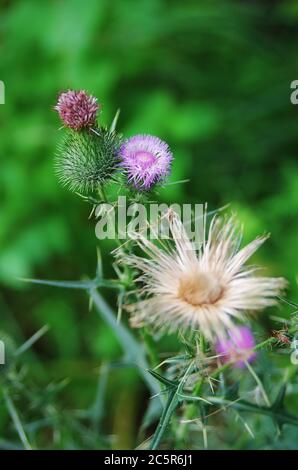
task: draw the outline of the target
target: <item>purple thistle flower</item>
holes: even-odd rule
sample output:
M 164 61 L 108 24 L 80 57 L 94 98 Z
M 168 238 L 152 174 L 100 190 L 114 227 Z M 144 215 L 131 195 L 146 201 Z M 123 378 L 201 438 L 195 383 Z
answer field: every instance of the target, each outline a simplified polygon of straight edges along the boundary
M 168 175 L 173 157 L 168 145 L 157 137 L 149 135 L 136 135 L 126 140 L 120 148 L 119 155 L 121 161 L 120 165 L 126 172 L 129 183 L 133 185 L 136 189 L 143 190 L 148 190 L 155 184 L 163 180 Z
M 255 343 L 253 335 L 251 329 L 245 326 L 241 326 L 229 331 L 229 338 L 219 339 L 217 343 L 215 348 L 217 353 L 220 357 L 221 361 L 225 363 L 230 362 L 234 362 L 235 367 L 244 368 L 247 362 L 252 362 L 256 358 L 256 354 L 253 350 Z
M 60 94 L 58 100 L 57 105 L 53 108 L 58 112 L 61 119 L 66 126 L 76 130 L 93 125 L 95 122 L 97 113 L 99 106 L 96 98 L 91 95 L 89 95 L 83 90 L 77 91 L 69 90 Z

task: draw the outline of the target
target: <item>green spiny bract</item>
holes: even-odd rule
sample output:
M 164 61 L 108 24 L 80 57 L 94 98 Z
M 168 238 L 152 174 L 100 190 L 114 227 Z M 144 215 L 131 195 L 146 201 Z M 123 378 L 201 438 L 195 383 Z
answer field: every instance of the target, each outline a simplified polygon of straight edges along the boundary
M 85 194 L 91 193 L 106 182 L 112 178 L 117 168 L 120 139 L 119 135 L 101 127 L 94 130 L 88 129 L 84 129 L 80 131 L 67 130 L 67 134 L 59 148 L 55 163 L 56 172 L 61 183 L 73 191 Z

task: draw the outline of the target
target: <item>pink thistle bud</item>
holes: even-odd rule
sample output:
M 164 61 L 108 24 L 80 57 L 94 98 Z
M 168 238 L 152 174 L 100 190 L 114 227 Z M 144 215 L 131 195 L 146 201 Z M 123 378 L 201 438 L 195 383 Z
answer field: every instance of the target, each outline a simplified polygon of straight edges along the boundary
M 235 367 L 242 368 L 246 366 L 246 362 L 252 362 L 256 358 L 256 354 L 253 350 L 255 343 L 253 335 L 249 327 L 242 326 L 229 331 L 229 337 L 218 340 L 215 348 L 217 353 L 220 357 L 220 359 L 223 363 L 232 362 L 234 363 Z
M 65 126 L 69 127 L 75 130 L 91 126 L 95 123 L 97 113 L 99 106 L 96 98 L 91 95 L 89 95 L 83 90 L 77 91 L 69 90 L 60 94 L 58 100 L 57 104 L 54 108 L 58 113 Z

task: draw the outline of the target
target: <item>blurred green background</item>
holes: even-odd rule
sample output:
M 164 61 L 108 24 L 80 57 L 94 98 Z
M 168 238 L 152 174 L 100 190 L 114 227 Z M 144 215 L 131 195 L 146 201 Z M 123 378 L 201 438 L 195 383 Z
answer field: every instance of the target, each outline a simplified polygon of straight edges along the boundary
M 70 380 L 60 391 L 53 391 L 55 399 L 44 404 L 39 392 L 23 403 L 23 412 L 33 419 L 43 407 L 47 417 L 57 409 L 64 436 L 58 447 L 106 447 L 106 442 L 76 427 L 66 409 L 86 409 L 94 398 L 100 365 L 119 358 L 120 349 L 112 331 L 92 312 L 88 312 L 88 297 L 83 293 L 22 284 L 15 278 L 80 279 L 84 274 L 92 276 L 95 270 L 97 241 L 94 234 L 94 220 L 88 220 L 90 207 L 77 197 L 59 186 L 53 170 L 53 162 L 60 123 L 53 109 L 59 90 L 82 88 L 97 96 L 103 107 L 101 122 L 110 123 L 118 107 L 122 109 L 118 128 L 127 136 L 137 133 L 152 133 L 169 142 L 175 157 L 171 181 L 190 178 L 190 183 L 169 186 L 162 190 L 161 199 L 167 202 L 207 202 L 210 211 L 226 204 L 238 213 L 245 226 L 247 240 L 263 232 L 271 232 L 271 238 L 256 257 L 257 262 L 266 265 L 268 274 L 286 276 L 290 283 L 289 298 L 298 302 L 296 279 L 298 262 L 297 235 L 298 168 L 297 163 L 298 135 L 298 109 L 290 101 L 290 83 L 298 77 L 297 47 L 298 35 L 298 3 L 294 0 L 279 1 L 173 0 L 88 0 L 16 1 L 0 0 L 0 78 L 6 84 L 6 104 L 0 106 L 0 181 L 1 207 L 0 244 L 0 329 L 20 344 L 46 323 L 51 329 L 26 356 L 27 382 L 46 392 L 46 383 L 55 384 L 66 377 Z M 148 393 L 133 370 L 121 369 L 112 373 L 109 382 L 109 398 L 103 413 L 104 432 L 113 436 L 112 447 L 121 448 L 135 447 L 138 423 Z M 0 411 L 0 436 L 7 442 L 13 434 L 5 408 Z M 107 255 L 111 247 L 108 243 L 101 243 L 107 277 L 113 275 Z M 39 445 L 46 447 L 50 437 L 46 428 L 39 439 Z M 166 340 L 161 347 L 165 350 L 175 349 L 174 341 Z M 257 446 L 246 441 L 242 447 Z

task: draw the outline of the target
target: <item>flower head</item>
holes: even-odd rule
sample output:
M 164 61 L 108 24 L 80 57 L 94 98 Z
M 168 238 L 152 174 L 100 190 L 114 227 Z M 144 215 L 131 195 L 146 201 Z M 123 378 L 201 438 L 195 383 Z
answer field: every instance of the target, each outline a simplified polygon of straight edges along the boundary
M 133 255 L 127 256 L 124 260 L 142 272 L 139 280 L 143 286 L 141 292 L 147 297 L 127 307 L 132 314 L 132 326 L 139 327 L 147 324 L 158 330 L 170 332 L 200 329 L 209 340 L 225 337 L 227 331 L 234 329 L 234 320 L 244 320 L 246 312 L 260 310 L 277 303 L 276 297 L 287 284 L 283 278 L 255 277 L 255 267 L 246 267 L 245 263 L 267 238 L 261 237 L 256 239 L 243 248 L 239 250 L 240 234 L 233 218 L 226 220 L 216 216 L 212 221 L 207 238 L 198 250 L 189 239 L 179 217 L 172 211 L 168 221 L 175 247 L 171 249 L 160 248 L 142 235 L 138 235 L 138 244 L 150 258 L 145 258 Z
M 55 162 L 56 172 L 60 181 L 63 185 L 68 186 L 70 190 L 86 194 L 93 192 L 97 188 L 113 178 L 114 174 L 117 169 L 118 159 L 118 152 L 120 144 L 119 138 L 117 134 L 103 128 L 97 128 L 96 134 L 88 129 L 83 129 L 79 132 L 70 129 L 59 147 Z
M 216 353 L 220 356 L 220 360 L 224 363 L 229 362 L 233 362 L 236 367 L 243 368 L 246 364 L 246 362 L 252 362 L 256 358 L 256 354 L 253 350 L 255 344 L 254 337 L 250 328 L 245 326 L 236 327 L 228 332 L 228 337 L 219 339 L 216 344 Z
M 60 94 L 57 104 L 53 109 L 57 110 L 61 119 L 66 126 L 76 130 L 93 125 L 95 122 L 97 113 L 99 106 L 96 98 L 87 94 L 84 90 L 77 91 L 69 90 Z
M 155 184 L 163 180 L 168 175 L 173 157 L 168 145 L 163 141 L 156 137 L 149 135 L 136 135 L 126 140 L 122 145 L 119 152 L 121 166 L 126 172 L 129 183 L 139 190 L 149 190 Z

